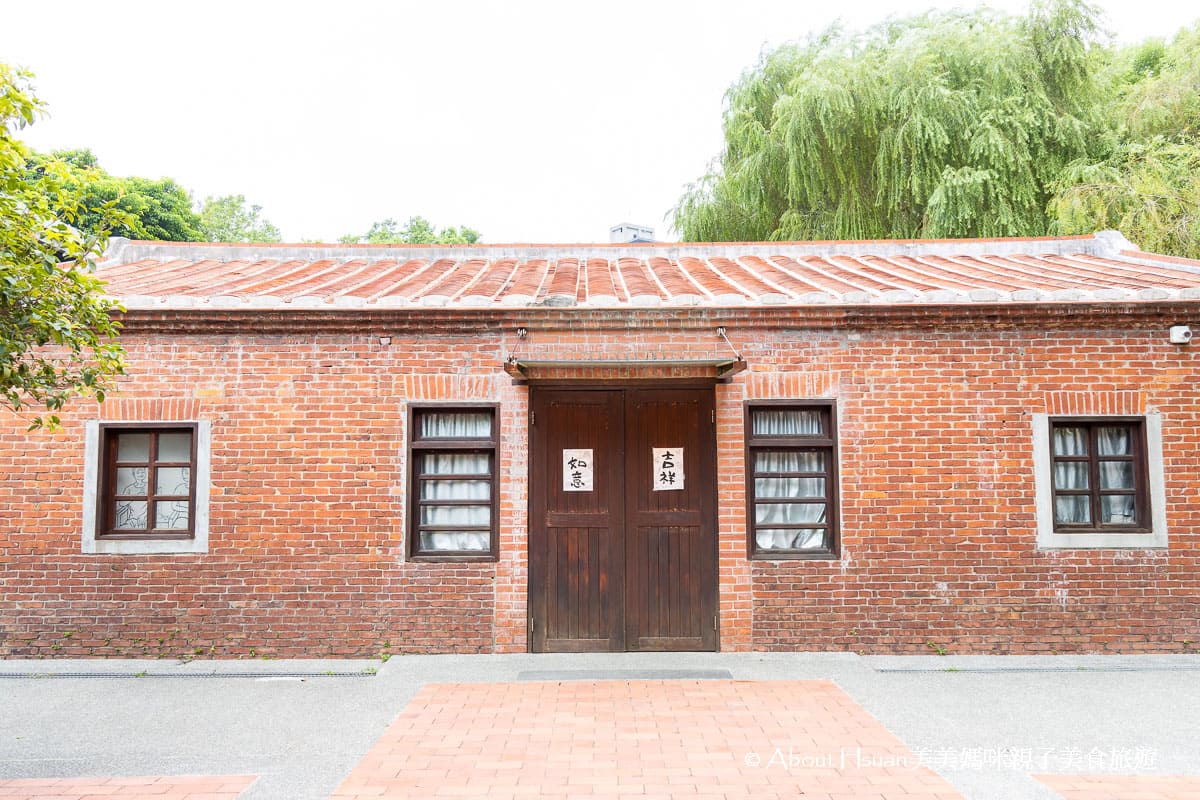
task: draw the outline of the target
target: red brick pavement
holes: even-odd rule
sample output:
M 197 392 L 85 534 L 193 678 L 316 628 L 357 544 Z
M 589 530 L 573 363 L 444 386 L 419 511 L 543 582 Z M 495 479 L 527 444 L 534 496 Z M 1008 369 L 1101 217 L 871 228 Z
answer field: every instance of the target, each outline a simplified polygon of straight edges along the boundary
M 0 800 L 137 800 L 234 800 L 255 780 L 255 776 L 142 776 L 138 777 L 109 777 L 0 780 Z
M 824 681 L 754 682 L 718 681 L 610 681 L 429 685 L 422 689 L 336 791 L 337 800 L 392 798 L 526 798 L 598 800 L 615 798 L 713 800 L 730 798 L 836 800 L 962 800 L 946 781 L 917 763 L 913 753 L 835 685 Z

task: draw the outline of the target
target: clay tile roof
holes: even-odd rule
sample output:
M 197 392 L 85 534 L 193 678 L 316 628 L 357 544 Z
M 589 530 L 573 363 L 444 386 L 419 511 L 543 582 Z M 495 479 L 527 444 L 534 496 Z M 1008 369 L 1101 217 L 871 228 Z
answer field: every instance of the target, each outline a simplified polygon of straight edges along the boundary
M 1089 236 L 1023 239 L 691 244 L 503 245 L 423 246 L 200 244 L 113 240 L 98 273 L 110 294 L 121 299 L 127 308 L 227 308 L 500 307 L 743 306 L 765 305 L 1145 301 L 1171 298 L 1200 301 L 1200 261 L 1143 253 L 1114 231 Z

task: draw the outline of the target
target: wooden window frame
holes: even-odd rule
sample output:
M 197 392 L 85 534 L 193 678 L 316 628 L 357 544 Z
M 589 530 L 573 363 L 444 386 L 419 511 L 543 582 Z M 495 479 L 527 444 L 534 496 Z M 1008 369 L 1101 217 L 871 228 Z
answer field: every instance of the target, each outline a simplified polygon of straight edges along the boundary
M 100 540 L 136 540 L 141 541 L 190 540 L 195 538 L 197 522 L 198 451 L 200 445 L 199 426 L 193 422 L 169 422 L 155 423 L 138 422 L 134 423 L 100 423 L 99 428 L 99 483 L 96 508 L 95 537 Z M 188 525 L 186 529 L 156 529 L 149 526 L 156 517 L 155 508 L 156 498 L 163 497 L 178 498 L 173 495 L 158 495 L 154 492 L 157 467 L 165 465 L 157 460 L 157 439 L 163 433 L 186 433 L 191 437 L 190 460 L 186 464 L 190 470 L 188 502 Z M 146 466 L 149 471 L 145 499 L 147 503 L 147 530 L 118 529 L 114 527 L 117 496 L 115 492 L 117 462 L 117 446 L 118 434 L 131 434 L 144 433 L 151 435 L 151 449 Z M 185 466 L 184 462 L 166 462 L 165 466 Z
M 1051 417 L 1048 422 L 1049 438 L 1051 505 L 1054 532 L 1064 534 L 1082 533 L 1095 534 L 1151 533 L 1153 519 L 1149 489 L 1150 483 L 1146 425 L 1144 417 Z M 1128 426 L 1131 430 L 1132 455 L 1123 457 L 1101 457 L 1098 452 L 1095 433 L 1098 428 Z M 1106 495 L 1134 495 L 1138 519 L 1133 523 L 1100 523 L 1101 496 Z M 1133 464 L 1134 488 L 1132 492 L 1121 490 L 1103 490 L 1100 485 L 1099 468 L 1100 461 L 1117 461 L 1128 460 Z M 1059 523 L 1054 511 L 1055 499 L 1060 495 L 1089 497 L 1091 523 L 1083 524 Z M 1088 432 L 1088 454 L 1084 456 L 1059 456 L 1055 454 L 1054 434 L 1057 428 L 1084 427 Z M 1088 467 L 1088 490 L 1059 490 L 1055 481 L 1055 466 L 1057 462 L 1072 463 L 1086 463 Z
M 838 558 L 840 542 L 840 526 L 836 400 L 792 400 L 749 400 L 744 403 L 744 425 L 747 540 L 747 555 L 752 560 L 827 560 Z M 828 532 L 827 547 L 817 550 L 761 550 L 757 547 L 756 532 L 758 527 L 780 527 L 769 522 L 759 526 L 755 518 L 756 497 L 755 478 L 768 476 L 755 473 L 755 453 L 762 450 L 820 450 L 826 452 L 825 488 L 826 522 L 803 527 L 825 527 Z M 753 412 L 763 409 L 817 410 L 823 413 L 825 436 L 789 436 L 753 435 Z
M 500 421 L 499 404 L 491 403 L 411 403 L 408 410 L 408 517 L 409 524 L 408 551 L 410 561 L 497 561 L 499 556 L 499 483 L 498 479 L 500 460 L 499 431 Z M 490 465 L 490 512 L 489 549 L 485 551 L 438 551 L 422 550 L 420 546 L 420 510 L 425 501 L 420 500 L 420 487 L 423 476 L 418 470 L 417 463 L 421 455 L 436 452 L 484 452 L 489 455 Z M 491 436 L 487 439 L 445 438 L 422 439 L 419 435 L 419 418 L 424 412 L 476 412 L 489 411 L 492 417 Z M 439 475 L 442 479 L 458 477 L 468 478 L 477 476 Z

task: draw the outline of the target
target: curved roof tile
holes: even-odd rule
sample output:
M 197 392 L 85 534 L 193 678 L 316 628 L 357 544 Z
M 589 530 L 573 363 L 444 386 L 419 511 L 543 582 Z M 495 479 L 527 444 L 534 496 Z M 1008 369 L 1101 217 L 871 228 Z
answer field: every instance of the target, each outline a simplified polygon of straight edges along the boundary
M 587 303 L 595 303 L 604 298 L 618 298 L 618 291 L 608 259 L 586 258 L 586 277 Z
M 570 298 L 572 302 L 577 302 L 580 274 L 579 259 L 568 257 L 555 260 L 553 264 L 553 272 L 547 291 L 547 296 Z

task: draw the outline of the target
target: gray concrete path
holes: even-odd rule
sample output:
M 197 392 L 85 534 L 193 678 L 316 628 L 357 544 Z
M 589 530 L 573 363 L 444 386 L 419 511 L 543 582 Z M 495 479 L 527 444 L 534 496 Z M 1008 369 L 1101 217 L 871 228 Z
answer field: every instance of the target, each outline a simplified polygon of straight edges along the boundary
M 970 800 L 1054 800 L 1055 795 L 1028 776 L 1032 773 L 1200 774 L 1200 656 L 910 657 L 861 657 L 851 654 L 672 654 L 440 656 L 397 656 L 388 661 L 104 661 L 94 660 L 0 661 L 0 778 L 192 774 L 252 774 L 260 777 L 243 796 L 247 800 L 323 800 L 349 772 L 421 686 L 427 683 L 539 680 L 687 679 L 782 680 L 827 679 L 833 681 Z

